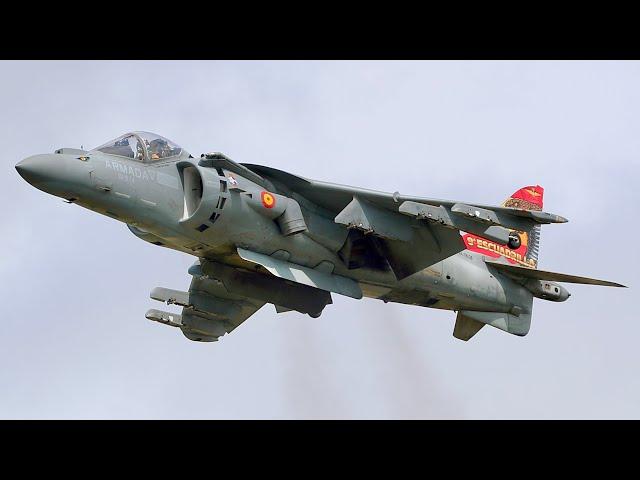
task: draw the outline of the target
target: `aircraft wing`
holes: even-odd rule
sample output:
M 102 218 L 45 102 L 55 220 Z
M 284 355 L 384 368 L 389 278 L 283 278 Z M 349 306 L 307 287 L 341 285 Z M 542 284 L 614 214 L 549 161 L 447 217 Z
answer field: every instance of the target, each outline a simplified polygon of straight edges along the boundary
M 326 273 L 296 269 L 285 262 L 240 249 L 249 261 L 265 265 L 266 273 L 230 266 L 201 258 L 188 269 L 193 278 L 188 292 L 159 287 L 152 290 L 150 297 L 155 300 L 183 307 L 181 315 L 154 309 L 149 310 L 146 314 L 147 319 L 179 328 L 187 338 L 197 341 L 217 341 L 219 337 L 231 332 L 258 310 L 266 303 L 274 304 L 277 312 L 296 311 L 317 318 L 326 306 L 332 302 L 330 290 L 358 298 L 363 295 L 355 282 L 331 276 Z M 267 273 L 275 268 L 277 275 Z
M 221 336 L 232 331 L 263 306 L 266 302 L 237 295 L 230 294 L 221 282 L 217 282 L 200 276 L 194 276 L 187 292 L 158 287 L 151 292 L 151 298 L 159 301 L 182 306 L 182 313 L 178 314 L 152 309 L 146 313 L 146 318 L 171 326 L 180 328 L 184 335 L 191 340 L 212 342 L 217 340 Z
M 413 274 L 465 249 L 460 231 L 471 233 L 506 246 L 512 230 L 529 232 L 537 224 L 567 222 L 565 218 L 545 212 L 404 195 L 377 191 L 308 179 L 269 167 L 251 164 L 242 165 L 272 184 L 280 193 L 292 197 L 302 204 L 309 202 L 320 208 L 324 215 L 349 228 L 350 232 L 344 248 L 339 254 L 350 268 L 358 268 L 363 265 L 388 265 L 399 280 Z M 365 249 L 367 255 L 358 254 Z
M 535 223 L 545 224 L 550 223 L 564 223 L 568 221 L 566 218 L 550 213 L 506 207 L 479 204 L 463 201 L 455 201 L 415 196 L 403 195 L 398 192 L 390 193 L 309 179 L 270 167 L 252 164 L 241 164 L 252 171 L 270 180 L 277 186 L 282 186 L 301 195 L 310 201 L 328 210 L 336 213 L 345 208 L 355 195 L 386 209 L 397 211 L 399 205 L 406 201 L 449 208 L 455 205 L 467 205 L 493 211 L 499 216 L 528 219 Z

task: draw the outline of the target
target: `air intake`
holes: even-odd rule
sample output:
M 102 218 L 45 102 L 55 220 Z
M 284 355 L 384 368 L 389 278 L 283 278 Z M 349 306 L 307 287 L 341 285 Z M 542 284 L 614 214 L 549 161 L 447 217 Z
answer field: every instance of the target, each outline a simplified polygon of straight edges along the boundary
M 196 167 L 192 166 L 187 166 L 182 171 L 182 181 L 184 193 L 184 207 L 183 220 L 191 217 L 196 211 L 201 204 L 203 191 L 202 179 Z

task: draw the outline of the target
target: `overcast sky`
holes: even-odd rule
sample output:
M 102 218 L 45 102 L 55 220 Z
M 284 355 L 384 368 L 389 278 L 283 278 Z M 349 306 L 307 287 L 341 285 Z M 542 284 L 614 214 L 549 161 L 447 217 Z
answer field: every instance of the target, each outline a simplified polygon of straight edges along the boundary
M 0 340 L 0 418 L 360 418 L 640 418 L 640 328 L 636 299 L 640 140 L 640 62 L 69 62 L 0 62 L 0 130 L 2 138 L 0 299 L 4 310 Z M 192 257 L 145 243 L 132 235 L 125 225 L 34 189 L 19 177 L 13 166 L 24 157 L 65 147 L 92 148 L 129 130 L 148 130 L 170 138 L 194 155 L 219 150 L 237 161 L 269 165 L 313 178 L 394 192 L 498 205 L 519 187 L 537 183 L 545 187 L 545 210 L 570 218 L 567 224 L 542 226 L 539 268 L 619 281 L 631 289 L 567 285 L 573 296 L 560 305 L 535 299 L 531 332 L 523 339 L 487 326 L 466 344 L 451 337 L 456 313 L 335 296 L 318 320 L 295 313 L 278 314 L 268 304 L 231 334 L 212 344 L 189 342 L 178 330 L 144 319 L 147 308 L 164 308 L 147 297 L 153 286 L 188 289 Z

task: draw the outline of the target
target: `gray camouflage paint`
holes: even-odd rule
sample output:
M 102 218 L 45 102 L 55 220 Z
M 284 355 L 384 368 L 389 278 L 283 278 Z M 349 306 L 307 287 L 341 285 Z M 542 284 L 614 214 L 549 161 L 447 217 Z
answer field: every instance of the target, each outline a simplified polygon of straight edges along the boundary
M 30 156 L 15 166 L 22 177 L 38 189 L 126 223 L 134 234 L 147 241 L 192 255 L 200 259 L 190 271 L 194 278 L 188 294 L 157 289 L 151 298 L 184 306 L 182 317 L 153 309 L 146 313 L 149 319 L 177 327 L 191 340 L 212 341 L 233 330 L 265 303 L 273 303 L 278 311 L 296 310 L 317 317 L 331 300 L 328 291 L 357 298 L 365 296 L 393 302 L 460 311 L 454 336 L 468 341 L 485 323 L 519 336 L 528 334 L 534 296 L 561 302 L 570 296 L 564 288 L 555 284 L 557 295 L 551 299 L 540 292 L 540 282 L 554 279 L 553 275 L 531 278 L 526 270 L 514 271 L 487 263 L 482 255 L 466 250 L 458 232 L 467 231 L 507 244 L 509 228 L 524 230 L 541 223 L 564 223 L 566 219 L 549 213 L 514 211 L 506 208 L 405 196 L 308 180 L 288 173 L 255 165 L 241 166 L 220 154 L 196 159 L 183 149 L 176 157 L 144 162 L 95 150 L 61 149 L 52 154 Z M 361 265 L 350 269 L 351 248 L 346 248 L 355 232 L 355 241 L 368 241 L 366 254 L 388 262 L 386 267 Z M 564 275 L 564 280 L 583 284 L 585 279 Z M 306 190 L 312 190 L 315 202 L 304 196 Z

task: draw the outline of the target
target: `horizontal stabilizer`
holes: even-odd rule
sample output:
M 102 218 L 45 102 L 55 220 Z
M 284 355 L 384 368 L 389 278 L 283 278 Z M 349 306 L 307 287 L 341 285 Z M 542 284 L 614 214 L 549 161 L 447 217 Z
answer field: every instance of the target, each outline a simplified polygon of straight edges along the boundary
M 524 278 L 572 283 L 628 288 L 626 286 L 618 283 L 602 280 L 560 273 L 546 271 L 534 269 L 485 260 L 486 263 L 504 272 L 513 276 Z

